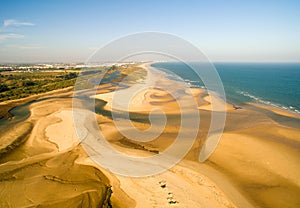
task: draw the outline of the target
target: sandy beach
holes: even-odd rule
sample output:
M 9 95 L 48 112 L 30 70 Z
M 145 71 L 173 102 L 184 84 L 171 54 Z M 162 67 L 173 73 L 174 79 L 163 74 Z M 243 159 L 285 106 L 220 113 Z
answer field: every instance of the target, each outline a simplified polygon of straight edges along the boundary
M 153 176 L 135 178 L 117 175 L 93 162 L 80 143 L 74 127 L 72 109 L 72 92 L 64 92 L 63 97 L 48 95 L 47 99 L 35 102 L 30 105 L 31 116 L 25 121 L 33 125 L 29 132 L 25 131 L 28 126 L 16 126 L 19 132 L 26 134 L 26 140 L 5 152 L 5 148 L 14 143 L 17 139 L 12 132 L 2 133 L 1 138 L 7 142 L 1 146 L 0 169 L 0 207 L 32 207 L 40 205 L 44 207 L 109 207 L 111 203 L 113 207 L 211 207 L 234 208 L 269 207 L 276 208 L 300 206 L 300 150 L 300 129 L 293 128 L 281 125 L 263 112 L 245 108 L 237 109 L 211 94 L 210 96 L 202 89 L 193 89 L 182 92 L 180 84 L 168 79 L 147 64 L 139 65 L 147 72 L 147 78 L 142 82 L 117 91 L 108 84 L 100 86 L 93 98 L 107 102 L 102 112 L 113 112 L 128 111 L 141 117 L 132 121 L 133 126 L 141 130 L 150 128 L 149 113 L 158 108 L 167 116 L 168 120 L 163 131 L 156 139 L 146 142 L 133 141 L 121 134 L 110 116 L 103 113 L 94 114 L 100 130 L 111 146 L 122 153 L 138 157 L 150 157 L 163 152 L 173 143 L 180 128 L 180 114 L 193 112 L 190 110 L 195 104 L 201 116 L 197 138 L 187 155 L 178 163 L 164 172 Z M 198 162 L 199 153 L 207 134 L 211 117 L 211 95 L 220 107 L 214 111 L 226 110 L 227 114 L 225 129 L 219 144 L 209 159 L 203 163 Z M 123 96 L 132 95 L 130 103 L 122 102 L 113 103 L 117 94 L 120 101 L 125 100 Z M 289 117 L 288 113 L 275 111 L 275 113 Z M 160 82 L 159 87 L 155 87 L 155 82 Z M 167 86 L 178 86 L 173 89 Z
M 255 103 L 251 103 L 251 105 L 253 105 L 259 108 L 265 109 L 279 115 L 289 117 L 300 119 L 300 115 L 294 112 L 288 111 L 289 110 L 284 110 L 278 107 L 264 105 Z

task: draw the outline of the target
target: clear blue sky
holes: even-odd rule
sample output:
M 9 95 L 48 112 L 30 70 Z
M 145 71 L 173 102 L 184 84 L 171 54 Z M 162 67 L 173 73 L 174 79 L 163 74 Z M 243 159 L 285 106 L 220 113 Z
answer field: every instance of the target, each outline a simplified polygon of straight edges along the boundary
M 181 37 L 191 42 L 206 54 L 212 61 L 300 61 L 300 1 L 296 0 L 292 1 L 287 0 L 245 1 L 217 1 L 213 0 L 183 1 L 166 0 L 132 1 L 91 1 L 31 0 L 24 1 L 0 0 L 0 62 L 33 62 L 56 61 L 85 61 L 95 48 L 105 44 L 119 37 L 132 33 L 150 31 L 167 32 Z

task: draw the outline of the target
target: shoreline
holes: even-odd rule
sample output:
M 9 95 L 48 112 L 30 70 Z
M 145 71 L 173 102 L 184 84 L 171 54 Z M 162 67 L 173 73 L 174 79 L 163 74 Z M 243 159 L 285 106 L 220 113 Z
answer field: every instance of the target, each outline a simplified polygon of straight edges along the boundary
M 245 165 L 238 162 L 238 159 L 225 152 L 231 152 L 230 145 L 230 138 L 234 139 L 237 143 L 234 150 L 238 155 L 238 152 L 244 152 L 248 154 L 243 156 L 246 164 L 255 154 L 248 153 L 248 147 L 254 152 L 258 153 L 257 161 L 263 160 L 263 156 L 256 151 L 260 150 L 257 145 L 264 141 L 264 137 L 274 138 L 274 141 L 266 143 L 262 143 L 269 155 L 278 154 L 282 147 L 277 148 L 277 145 L 282 145 L 286 148 L 285 142 L 289 134 L 290 135 L 295 135 L 299 134 L 299 130 L 290 130 L 290 128 L 284 128 L 278 125 L 270 118 L 260 111 L 259 112 L 248 109 L 247 106 L 241 108 L 233 106 L 230 110 L 227 110 L 227 114 L 236 120 L 227 122 L 226 126 L 232 126 L 236 129 L 235 124 L 240 124 L 239 130 L 233 130 L 226 132 L 216 150 L 208 161 L 203 164 L 197 162 L 193 165 L 204 168 L 204 171 L 197 170 L 209 177 L 212 173 L 208 168 L 214 170 L 214 176 L 209 180 L 219 180 L 218 188 L 220 188 L 226 195 L 226 199 L 232 201 L 238 207 L 253 207 L 260 206 L 264 203 L 272 204 L 273 200 L 267 197 L 260 198 L 260 195 L 254 196 L 260 193 L 260 186 L 264 186 L 265 177 L 259 183 L 263 185 L 256 185 L 259 187 L 252 190 L 251 195 L 244 191 L 245 181 L 240 180 L 240 177 L 248 177 L 253 180 L 251 173 L 260 174 L 264 175 L 270 172 L 265 172 L 258 168 L 261 164 L 252 162 L 257 166 L 257 171 L 248 168 L 249 170 L 245 172 L 240 172 L 237 170 Z M 136 197 L 140 194 L 132 190 L 132 185 L 145 186 L 146 180 L 154 190 L 155 188 L 155 184 L 152 177 L 149 179 L 133 179 L 129 180 L 122 178 L 120 179 L 121 184 L 126 184 L 124 190 L 136 200 L 137 204 L 144 202 L 146 198 L 142 196 Z M 247 137 L 244 136 L 249 128 L 252 129 L 251 132 L 262 129 L 268 129 L 263 132 L 259 131 L 255 136 Z M 146 143 L 145 148 L 159 146 L 161 147 L 167 145 L 162 142 L 153 142 L 148 145 Z M 132 154 L 133 149 L 128 149 L 120 148 L 116 145 L 115 147 L 121 151 L 135 155 L 142 154 L 138 151 Z M 291 176 L 297 174 L 300 170 L 291 167 L 292 163 L 288 164 Z M 238 119 L 246 116 L 247 117 L 251 116 L 247 122 L 242 122 Z M 147 103 L 151 103 L 152 99 L 148 99 L 142 92 L 139 96 L 145 98 Z M 190 161 L 196 160 L 189 157 L 180 162 L 184 164 Z M 244 147 L 244 139 L 240 140 L 239 137 L 249 140 L 249 146 Z M 107 125 L 100 125 L 104 129 L 111 129 L 115 127 L 105 124 Z M 203 101 L 197 102 L 203 105 L 209 103 L 209 98 Z M 273 134 L 275 129 L 282 133 L 278 137 Z M 272 174 L 276 175 L 276 173 L 281 169 L 271 169 Z M 208 112 L 212 109 L 202 109 L 199 107 L 200 112 Z M 297 178 L 293 177 L 290 180 L 298 184 Z M 239 197 L 230 193 L 234 190 L 235 193 L 239 193 Z M 196 88 L 194 93 L 199 95 L 204 92 L 198 92 Z M 265 187 L 270 187 L 272 191 L 272 185 L 266 183 Z M 286 186 L 286 181 L 280 181 L 284 186 Z M 163 148 L 157 148 L 158 152 L 163 151 Z M 165 100 L 164 96 L 158 97 L 162 100 Z M 235 171 L 224 171 L 229 168 Z M 229 132 L 237 132 L 234 136 Z M 232 157 L 228 162 L 226 157 Z M 137 110 L 140 108 L 133 108 L 132 111 Z M 107 134 L 108 138 L 111 137 L 111 134 Z M 152 93 L 156 94 L 157 92 L 152 90 Z M 268 163 L 274 163 L 274 161 L 268 161 Z M 294 161 L 297 157 L 292 156 Z M 166 136 L 161 138 L 167 140 Z M 281 197 L 276 194 L 277 199 Z M 280 160 L 283 166 L 284 161 Z M 221 157 L 225 154 L 225 159 Z M 271 146 L 275 149 L 270 150 Z M 160 103 L 166 105 L 166 103 L 162 102 Z M 136 122 L 134 126 L 138 126 Z M 259 138 L 259 140 L 253 139 L 255 138 Z M 208 122 L 205 119 L 204 123 Z M 259 178 L 260 181 L 261 177 L 255 176 Z M 161 95 L 162 91 L 158 94 Z M 293 197 L 295 192 L 293 192 Z
M 259 103 L 251 103 L 253 102 L 249 103 L 249 104 L 259 108 L 267 110 L 272 112 L 278 115 L 300 119 L 300 114 L 295 112 L 291 111 L 278 107 L 273 106 L 271 105 L 267 105 Z
M 176 103 L 176 99 L 179 99 L 181 103 L 186 103 L 181 108 L 189 108 L 189 104 L 187 102 L 187 97 L 191 95 L 199 110 L 212 111 L 211 101 L 214 100 L 214 111 L 230 111 L 238 109 L 232 105 L 227 103 L 221 99 L 214 93 L 207 94 L 207 92 L 200 88 L 190 88 L 183 83 L 165 78 L 164 72 L 163 72 L 151 66 L 152 63 L 143 63 L 145 64 L 138 65 L 147 71 L 147 77 L 143 84 L 137 84 L 125 89 L 93 95 L 91 98 L 102 100 L 107 102 L 105 109 L 110 111 L 114 110 L 115 111 L 144 112 L 148 113 L 158 106 L 170 114 L 177 114 L 179 109 L 175 107 Z M 130 102 L 130 104 L 126 102 L 131 94 L 132 96 Z M 117 99 L 117 101 L 113 103 L 112 101 Z M 185 92 L 180 92 L 181 90 L 185 90 Z M 173 97 L 177 94 L 177 98 Z M 170 86 L 173 86 L 173 90 Z
M 16 107 L 38 99 L 42 97 L 56 93 L 69 92 L 75 87 L 71 86 L 69 87 L 63 88 L 50 91 L 38 94 L 31 95 L 27 97 L 13 100 L 9 100 L 0 102 L 1 111 L 0 112 L 0 119 L 5 118 L 5 117 L 9 118 L 14 117 L 9 112 Z M 300 114 L 283 108 L 261 103 L 249 102 L 251 103 L 245 103 L 253 106 L 270 111 L 278 115 L 300 119 Z M 149 72 L 149 66 L 150 67 L 158 73 L 162 74 L 165 72 L 160 71 L 151 65 L 158 62 L 151 62 L 149 63 L 144 63 L 137 66 L 144 68 Z M 226 111 L 237 110 L 243 108 L 238 105 L 233 104 L 235 103 L 227 102 L 226 105 Z M 153 84 L 153 79 L 154 73 L 149 73 L 150 76 L 147 75 L 146 81 L 146 86 Z M 204 110 L 211 110 L 210 105 L 203 105 L 198 108 Z M 218 99 L 218 95 L 214 94 L 214 100 L 218 103 L 225 101 Z M 204 100 L 209 104 L 211 100 L 210 96 L 204 96 Z M 202 90 L 202 88 L 190 88 L 193 89 L 198 89 Z M 108 99 L 111 99 L 111 96 L 108 96 Z M 224 104 L 219 104 L 222 105 Z M 219 109 L 214 109 L 217 110 Z
M 287 108 L 282 107 L 278 106 L 274 106 L 271 102 L 270 104 L 258 102 L 258 103 L 254 101 L 248 102 L 240 101 L 238 102 L 242 102 L 245 105 L 251 105 L 255 106 L 259 108 L 265 109 L 271 111 L 276 114 L 288 117 L 291 117 L 299 119 L 300 117 L 300 112 L 298 111 L 290 110 Z M 240 103 L 238 104 L 232 100 L 226 99 L 226 101 L 229 106 L 229 108 L 231 108 L 230 104 L 231 106 L 232 104 L 232 108 L 236 109 L 240 109 L 242 105 Z M 150 67 L 152 64 L 159 63 L 161 62 L 153 62 L 155 63 L 150 63 Z
M 225 198 L 232 201 L 238 207 L 263 207 L 264 204 L 274 207 L 279 207 L 286 206 L 285 202 L 281 201 L 282 197 L 279 193 L 289 193 L 292 198 L 291 203 L 296 204 L 298 199 L 295 194 L 299 192 L 292 184 L 298 184 L 299 180 L 295 176 L 300 174 L 300 169 L 293 166 L 293 164 L 297 164 L 300 156 L 297 147 L 289 145 L 289 140 L 293 140 L 293 137 L 300 134 L 300 130 L 281 126 L 274 121 L 262 112 L 249 109 L 246 106 L 241 109 L 237 107 L 227 111 L 228 119 L 226 123 L 226 129 L 216 150 L 206 162 L 201 164 L 196 161 L 195 165 L 204 168 L 204 171 L 199 171 L 204 174 L 213 174 L 208 169 L 213 169 L 215 174 L 210 180 L 215 180 L 224 181 L 224 183 L 218 184 L 218 187 L 226 193 Z M 134 179 L 129 180 L 122 178 L 121 183 L 127 184 L 125 189 L 132 196 L 136 196 L 139 194 L 130 189 L 136 184 L 143 184 L 142 186 L 155 190 L 155 184 L 152 178 L 139 181 Z M 149 144 L 145 144 L 145 147 L 156 147 L 159 152 L 164 150 L 163 146 L 169 144 L 165 142 L 169 136 L 161 136 L 161 141 L 150 142 Z M 277 161 L 272 159 L 272 155 L 280 155 L 281 152 L 287 153 L 293 162 L 287 163 L 279 156 Z M 189 161 L 194 161 L 193 151 L 198 150 L 197 145 L 181 163 L 184 164 Z M 285 171 L 288 175 L 286 180 L 282 180 L 277 174 L 283 175 L 280 167 L 285 166 Z M 101 125 L 104 132 L 114 127 L 114 125 Z M 133 154 L 131 149 L 118 148 L 116 144 L 116 147 L 122 152 Z M 146 199 L 141 196 L 135 198 L 140 204 Z M 272 178 L 275 184 L 279 183 L 278 187 L 268 182 L 268 177 Z M 260 187 L 265 187 L 270 191 L 262 192 Z M 246 189 L 244 188 L 249 186 L 248 181 L 255 187 Z M 113 140 L 112 135 L 107 135 L 108 141 Z M 233 191 L 239 193 L 239 197 L 230 193 Z M 207 109 L 200 110 L 200 112 L 209 113 Z M 210 121 L 204 117 L 203 123 L 207 123 Z M 166 106 L 163 100 L 160 104 Z M 148 98 L 147 102 L 150 103 L 152 100 Z M 138 96 L 146 98 L 142 94 Z M 149 186 L 147 186 L 147 180 L 149 180 Z M 159 99 L 165 100 L 164 96 Z M 140 126 L 134 122 L 136 127 Z M 142 154 L 137 151 L 135 154 Z M 272 199 L 273 195 L 277 199 Z M 152 90 L 152 93 L 158 93 Z M 299 143 L 299 140 L 293 142 Z M 278 202 L 278 205 L 273 204 Z M 204 102 L 197 102 L 203 104 Z M 171 111 L 164 112 L 170 113 Z M 264 150 L 266 155 L 263 154 Z
M 163 173 L 153 176 L 141 178 L 133 178 L 116 175 L 94 163 L 78 142 L 73 122 L 71 100 L 66 98 L 58 99 L 57 96 L 66 93 L 71 95 L 70 92 L 59 92 L 48 99 L 42 99 L 30 105 L 31 116 L 25 121 L 33 122 L 34 126 L 28 138 L 24 143 L 0 160 L 0 172 L 11 178 L 10 171 L 16 168 L 25 172 L 19 174 L 28 181 L 37 183 L 50 193 L 56 191 L 43 182 L 45 181 L 50 183 L 64 182 L 59 185 L 66 193 L 58 196 L 66 204 L 60 204 L 67 206 L 85 199 L 97 199 L 102 196 L 108 197 L 112 185 L 112 203 L 117 207 L 152 207 L 156 206 L 165 207 L 179 206 L 192 207 L 221 207 L 225 208 L 242 207 L 262 207 L 267 206 L 277 208 L 299 203 L 298 197 L 300 182 L 300 169 L 297 165 L 300 161 L 300 153 L 298 147 L 292 144 L 300 144 L 299 136 L 300 130 L 279 125 L 264 113 L 245 107 L 241 109 L 226 109 L 227 119 L 224 133 L 216 150 L 205 163 L 198 163 L 198 156 L 201 143 L 205 138 L 210 121 L 209 97 L 205 97 L 204 89 L 194 89 L 189 92 L 180 92 L 177 98 L 184 103 L 184 107 L 189 107 L 190 103 L 185 102 L 187 96 L 192 96 L 197 105 L 201 118 L 197 140 L 186 156 L 177 164 Z M 124 154 L 132 155 L 138 157 L 148 157 L 162 152 L 172 144 L 180 128 L 178 113 L 189 113 L 189 109 L 181 112 L 176 100 L 162 89 L 151 88 L 136 93 L 135 101 L 129 109 L 133 112 L 141 112 L 147 115 L 154 108 L 161 108 L 168 116 L 172 116 L 171 120 L 165 127 L 164 131 L 157 139 L 147 142 L 141 142 L 130 140 L 122 135 L 109 117 L 99 114 L 95 114 L 99 128 L 107 141 L 116 149 Z M 154 73 L 147 76 L 146 80 L 162 82 L 161 86 L 176 85 L 173 81 Z M 46 195 L 39 198 L 37 189 L 31 189 L 34 191 L 25 193 L 30 197 L 31 202 L 38 204 L 47 199 Z M 142 121 L 131 121 L 137 129 L 147 129 L 151 125 Z M 7 193 L 11 185 L 1 181 L 1 190 Z M 72 171 L 71 178 L 67 180 L 64 174 L 65 168 Z M 15 187 L 22 187 L 22 180 L 13 180 Z M 70 188 L 68 184 L 77 184 L 80 188 L 75 190 Z M 106 94 L 116 92 L 108 92 L 105 85 L 100 98 Z M 22 198 L 18 202 L 29 203 L 28 199 Z M 289 197 L 289 202 L 283 201 L 284 197 Z M 144 81 L 146 86 L 151 86 L 150 82 Z M 117 110 L 108 107 L 108 112 Z M 78 194 L 77 190 L 87 194 Z M 46 172 L 51 169 L 51 176 Z M 178 86 L 177 90 L 182 88 L 177 82 Z M 98 189 L 97 195 L 93 190 Z M 205 109 L 198 108 L 205 105 Z M 144 63 L 143 67 L 150 66 Z M 41 172 L 47 176 L 40 175 Z

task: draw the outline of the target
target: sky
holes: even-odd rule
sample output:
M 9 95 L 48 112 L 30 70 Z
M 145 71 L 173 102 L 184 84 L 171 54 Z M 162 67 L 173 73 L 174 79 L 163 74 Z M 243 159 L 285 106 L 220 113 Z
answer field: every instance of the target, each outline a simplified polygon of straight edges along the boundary
M 133 0 L 121 1 L 114 0 L 108 1 L 101 0 L 95 1 L 88 0 L 83 1 L 45 0 L 0 0 L 0 63 L 51 62 L 85 62 L 90 55 L 98 48 L 126 35 L 134 33 L 149 31 L 168 33 L 178 36 L 188 41 L 198 48 L 212 61 L 263 62 L 300 62 L 300 1 L 296 0 L 234 1 L 201 0 L 195 1 L 159 0 L 137 1 Z

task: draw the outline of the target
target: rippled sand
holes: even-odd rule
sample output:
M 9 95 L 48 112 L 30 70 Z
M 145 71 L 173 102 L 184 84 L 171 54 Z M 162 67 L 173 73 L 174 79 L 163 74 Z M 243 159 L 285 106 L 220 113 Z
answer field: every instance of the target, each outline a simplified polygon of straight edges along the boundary
M 189 113 L 189 102 L 184 102 L 187 96 L 191 96 L 197 104 L 201 119 L 196 141 L 189 152 L 179 163 L 162 173 L 153 176 L 138 178 L 134 178 L 117 175 L 96 164 L 89 158 L 77 137 L 74 127 L 72 113 L 72 93 L 65 93 L 59 98 L 59 93 L 53 97 L 30 104 L 31 115 L 24 123 L 1 135 L 1 142 L 0 173 L 0 207 L 34 207 L 39 205 L 43 207 L 109 207 L 111 203 L 113 207 L 242 207 L 300 207 L 300 201 L 300 130 L 286 126 L 282 123 L 277 123 L 271 116 L 256 108 L 235 108 L 216 98 L 220 105 L 224 105 L 227 112 L 227 118 L 224 132 L 216 150 L 206 162 L 202 163 L 198 162 L 199 153 L 207 134 L 211 117 L 211 98 L 203 89 L 193 89 L 189 92 L 180 92 L 185 113 Z M 163 152 L 173 143 L 180 128 L 180 107 L 171 93 L 158 88 L 152 87 L 142 90 L 133 97 L 129 110 L 132 114 L 132 122 L 135 127 L 141 130 L 147 130 L 150 126 L 148 115 L 155 108 L 161 108 L 169 120 L 161 135 L 154 140 L 147 142 L 133 141 L 120 133 L 108 112 L 124 110 L 124 105 L 113 106 L 111 101 L 116 87 L 106 84 L 99 88 L 95 97 L 107 102 L 106 106 L 95 116 L 99 127 L 105 138 L 113 148 L 125 154 L 138 157 L 149 157 Z M 159 80 L 166 86 L 176 83 L 154 73 L 150 76 Z M 124 89 L 128 93 L 133 89 L 129 87 Z M 20 140 L 19 135 L 25 135 Z M 270 110 L 270 114 L 277 113 Z
M 2 134 L 1 137 L 2 145 L 6 145 L 11 148 L 7 151 L 1 151 L 0 178 L 0 207 L 34 207 L 38 206 L 45 207 L 109 207 L 109 199 L 111 192 L 111 186 L 109 181 L 105 175 L 98 169 L 90 165 L 81 164 L 79 161 L 87 156 L 75 138 L 71 142 L 72 128 L 70 114 L 66 115 L 62 109 L 70 109 L 71 105 L 71 98 L 54 98 L 38 102 L 31 105 L 32 114 L 27 121 Z M 61 112 L 63 116 L 59 117 Z M 8 142 L 3 143 L 4 140 Z

